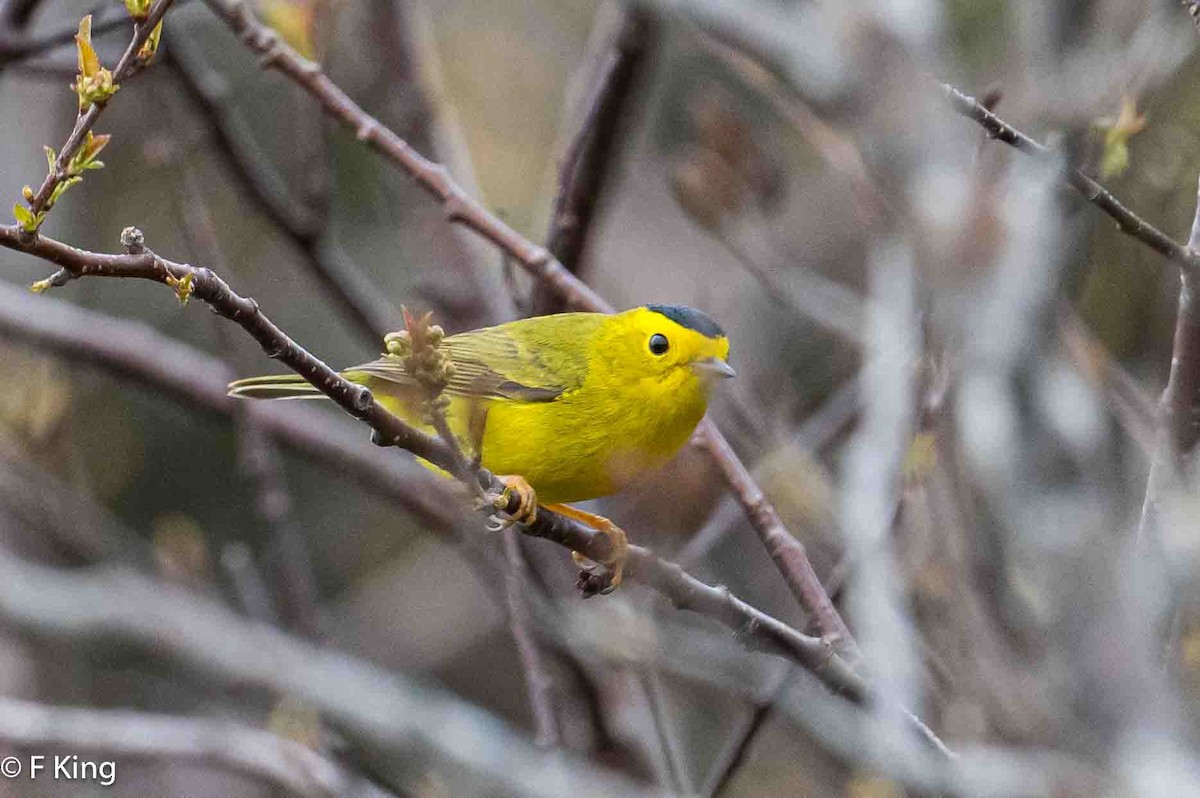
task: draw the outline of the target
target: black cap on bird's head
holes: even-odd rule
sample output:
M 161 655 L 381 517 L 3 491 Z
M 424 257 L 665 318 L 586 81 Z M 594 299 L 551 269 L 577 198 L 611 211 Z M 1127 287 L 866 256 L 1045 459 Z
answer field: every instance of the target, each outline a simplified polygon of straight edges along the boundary
M 673 305 L 648 304 L 644 306 L 647 310 L 660 314 L 681 326 L 694 331 L 709 338 L 725 338 L 726 334 L 719 324 L 703 312 L 687 306 Z
M 645 347 L 651 356 L 667 367 L 686 367 L 706 382 L 716 378 L 734 377 L 736 372 L 728 365 L 729 341 L 725 332 L 717 322 L 703 312 L 681 305 L 649 304 L 630 312 L 642 320 L 636 325 Z

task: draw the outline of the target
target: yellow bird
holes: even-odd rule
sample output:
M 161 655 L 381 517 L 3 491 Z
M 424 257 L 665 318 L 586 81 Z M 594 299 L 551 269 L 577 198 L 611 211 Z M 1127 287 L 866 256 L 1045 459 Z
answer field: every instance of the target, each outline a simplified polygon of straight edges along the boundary
M 568 313 L 524 319 L 445 337 L 439 348 L 454 367 L 445 391 L 450 399 L 446 419 L 465 452 L 501 478 L 521 498 L 523 511 L 514 520 L 532 521 L 538 504 L 589 524 L 610 537 L 613 544 L 611 587 L 619 585 L 627 546 L 624 533 L 607 519 L 563 504 L 608 495 L 668 461 L 687 440 L 704 414 L 713 384 L 736 373 L 728 364 L 729 341 L 721 327 L 703 312 L 683 306 L 648 305 L 616 314 Z M 385 354 L 375 361 L 344 371 L 343 376 L 370 389 L 380 403 L 410 424 L 431 432 L 422 411 L 424 393 L 397 355 Z M 322 396 L 310 385 L 294 375 L 248 378 L 229 385 L 232 396 L 275 399 Z

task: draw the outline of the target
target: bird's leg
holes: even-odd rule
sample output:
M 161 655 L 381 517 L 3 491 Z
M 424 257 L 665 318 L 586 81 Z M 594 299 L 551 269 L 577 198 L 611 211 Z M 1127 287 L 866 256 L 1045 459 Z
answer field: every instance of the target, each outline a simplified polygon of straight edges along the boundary
M 500 522 L 495 529 L 502 529 L 514 523 L 531 524 L 536 521 L 538 506 L 535 489 L 520 475 L 503 475 L 497 477 L 505 486 L 502 492 L 492 499 L 491 507 Z M 510 513 L 508 507 L 514 494 L 518 499 L 518 508 Z
M 609 541 L 610 555 L 599 563 L 608 569 L 609 575 L 606 583 L 597 586 L 589 573 L 581 575 L 580 586 L 586 594 L 597 593 L 606 595 L 616 589 L 622 582 L 624 569 L 629 553 L 629 546 L 625 532 L 608 518 L 581 510 L 565 504 L 546 505 L 547 509 L 587 525 L 606 536 Z M 572 551 L 572 558 L 585 572 L 589 572 L 595 567 L 589 560 L 578 552 Z

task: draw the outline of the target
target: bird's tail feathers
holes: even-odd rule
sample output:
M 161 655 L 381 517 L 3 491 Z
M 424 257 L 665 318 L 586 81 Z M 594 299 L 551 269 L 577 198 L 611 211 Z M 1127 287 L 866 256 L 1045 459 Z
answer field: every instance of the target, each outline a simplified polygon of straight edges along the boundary
M 263 399 L 315 399 L 326 398 L 316 388 L 306 381 L 296 375 L 271 375 L 243 379 L 230 383 L 228 387 L 228 395 L 233 397 Z

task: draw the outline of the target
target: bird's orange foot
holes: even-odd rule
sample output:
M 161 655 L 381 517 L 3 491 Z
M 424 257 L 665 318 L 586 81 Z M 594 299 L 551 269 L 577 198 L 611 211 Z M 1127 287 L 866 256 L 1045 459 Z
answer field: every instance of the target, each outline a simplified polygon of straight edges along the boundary
M 494 531 L 499 531 L 515 523 L 527 525 L 536 522 L 538 507 L 536 493 L 532 486 L 520 475 L 505 475 L 497 477 L 505 486 L 502 492 L 494 497 L 491 502 L 494 521 L 488 527 Z M 518 507 L 512 512 L 508 509 L 514 495 L 518 498 Z
M 586 524 L 607 537 L 609 542 L 609 555 L 597 564 L 578 552 L 572 551 L 572 558 L 581 569 L 577 583 L 577 587 L 586 598 L 595 595 L 606 595 L 617 589 L 623 581 L 623 575 L 629 552 L 627 536 L 623 530 L 606 517 L 583 511 L 568 505 L 557 504 L 547 506 L 547 509 Z M 597 572 L 597 565 L 605 567 L 602 572 Z

